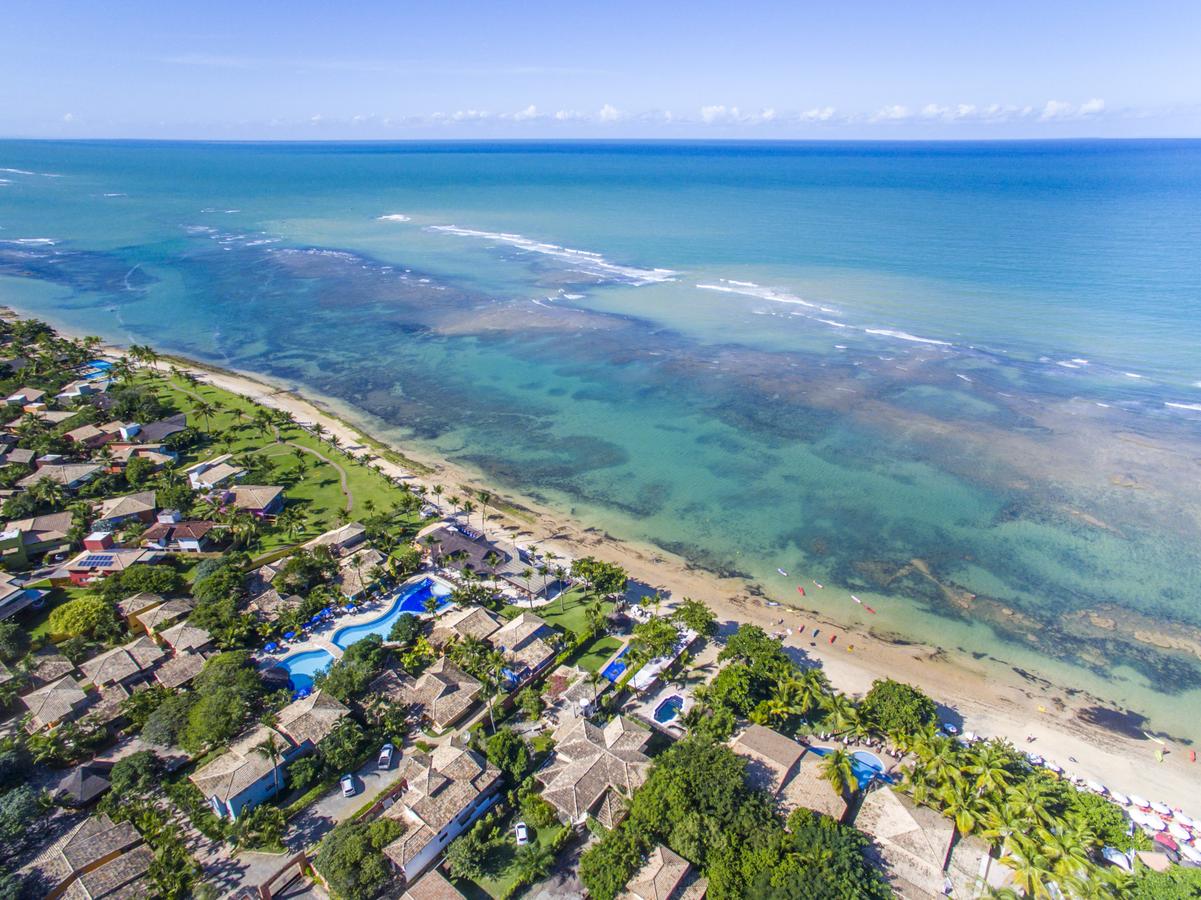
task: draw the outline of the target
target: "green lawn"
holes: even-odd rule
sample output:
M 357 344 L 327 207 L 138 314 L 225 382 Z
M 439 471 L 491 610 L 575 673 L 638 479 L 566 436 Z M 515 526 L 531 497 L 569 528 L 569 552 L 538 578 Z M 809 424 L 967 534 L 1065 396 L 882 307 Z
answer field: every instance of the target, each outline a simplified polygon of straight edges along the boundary
M 454 884 L 466 897 L 481 900 L 505 896 L 518 878 L 514 861 L 517 849 L 512 828 L 521 818 L 518 812 L 506 817 L 502 832 L 506 837 L 490 850 L 485 870 L 487 874 L 478 881 L 459 881 Z M 541 829 L 528 825 L 532 846 L 550 846 L 556 837 L 567 826 L 557 823 Z
M 199 429 L 221 435 L 220 439 L 200 446 L 180 460 L 180 467 L 223 453 L 260 455 L 271 463 L 269 472 L 255 480 L 286 487 L 286 503 L 300 506 L 307 514 L 305 533 L 292 537 L 279 532 L 262 534 L 255 550 L 261 553 L 304 540 L 337 526 L 348 501 L 341 490 L 341 468 L 354 504 L 349 515 L 354 519 L 390 510 L 400 501 L 403 491 L 379 473 L 296 427 L 282 430 L 283 443 L 277 442 L 273 430 L 258 428 L 251 419 L 257 407 L 248 400 L 209 384 L 187 384 L 177 379 L 162 377 L 156 379 L 156 390 L 165 401 L 188 414 L 190 423 Z M 195 410 L 199 402 L 192 395 L 200 396 L 217 410 L 206 419 Z M 421 522 L 416 513 L 406 516 L 406 524 L 416 526 Z M 320 454 L 328 463 L 309 453 L 297 453 L 294 445 Z
M 586 627 L 586 610 L 589 604 L 583 589 L 573 587 L 563 598 L 557 598 L 549 604 L 535 608 L 533 612 L 551 625 L 560 628 L 569 633 L 582 633 Z M 522 611 L 529 611 L 526 606 L 512 606 L 507 609 L 506 613 L 512 611 L 510 617 Z M 602 601 L 606 612 L 610 612 L 615 605 L 609 601 Z
M 91 594 L 87 589 L 76 587 L 55 587 L 50 589 L 44 599 L 44 606 L 38 610 L 28 610 L 20 614 L 19 620 L 27 630 L 31 639 L 35 642 L 45 642 L 50 640 L 49 619 L 50 612 L 56 607 L 68 601 Z M 48 586 L 48 582 L 41 582 L 42 587 Z
M 580 651 L 579 655 L 571 661 L 580 668 L 589 673 L 595 672 L 621 647 L 622 643 L 619 639 L 608 635 L 602 635 Z

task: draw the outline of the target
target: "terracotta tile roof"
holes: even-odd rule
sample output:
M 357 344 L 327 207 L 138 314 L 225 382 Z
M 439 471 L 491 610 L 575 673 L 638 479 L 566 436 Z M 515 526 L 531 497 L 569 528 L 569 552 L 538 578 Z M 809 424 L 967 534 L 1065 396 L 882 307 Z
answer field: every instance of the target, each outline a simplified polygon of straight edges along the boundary
M 157 594 L 146 592 L 140 592 L 116 602 L 116 608 L 119 615 L 127 618 L 164 603 L 164 598 Z
M 302 598 L 294 594 L 284 599 L 274 588 L 269 588 L 256 596 L 247 603 L 246 611 L 255 615 L 260 621 L 274 621 L 286 610 L 297 606 L 302 602 Z
M 72 886 L 72 891 L 81 891 L 75 895 L 90 900 L 124 900 L 128 898 L 149 896 L 144 892 L 148 886 L 146 875 L 154 858 L 153 852 L 148 845 L 143 844 L 92 870 L 81 874 Z
M 349 709 L 334 698 L 318 690 L 307 697 L 297 700 L 280 710 L 277 716 L 275 728 L 290 739 L 292 743 L 298 746 L 309 740 L 314 745 L 333 731 L 339 721 L 349 714 Z
M 241 509 L 256 510 L 268 508 L 279 496 L 283 494 L 284 488 L 276 486 L 238 485 L 231 488 L 232 502 L 235 507 Z
M 690 872 L 691 866 L 688 861 L 663 845 L 657 845 L 647 856 L 645 863 L 631 879 L 626 888 L 619 896 L 619 900 L 672 900 Z
M 494 632 L 488 639 L 491 644 L 504 653 L 514 671 L 520 672 L 524 669 L 536 670 L 555 655 L 554 649 L 546 640 L 554 633 L 544 620 L 531 613 L 523 612 Z
M 933 810 L 916 804 L 889 788 L 881 787 L 868 792 L 856 816 L 855 827 L 873 839 L 873 850 L 890 880 L 900 879 L 926 893 L 936 896 L 942 894 L 945 881 L 943 870 L 953 833 L 952 822 Z
M 36 687 L 44 686 L 71 674 L 76 669 L 74 664 L 50 645 L 45 647 L 31 655 L 30 660 L 32 666 L 28 675 L 31 684 Z
M 156 507 L 156 491 L 150 490 L 123 496 L 106 499 L 99 504 L 97 518 L 101 520 L 112 519 L 154 511 Z
M 17 482 L 17 486 L 28 489 L 46 479 L 65 485 L 69 485 L 89 478 L 100 471 L 101 467 L 93 464 L 59 464 L 43 466 Z
M 23 543 L 44 543 L 65 540 L 73 524 L 73 514 L 69 512 L 60 512 L 7 522 L 4 527 L 5 531 L 18 530 L 23 531 Z
M 132 848 L 141 842 L 141 837 L 130 822 L 115 823 L 105 814 L 99 814 L 86 820 L 76 827 L 56 849 L 69 872 L 76 872 L 93 864 L 111 853 Z
M 359 596 L 373 583 L 372 573 L 375 568 L 384 564 L 387 558 L 384 554 L 372 547 L 358 551 L 344 558 L 339 565 L 339 571 L 336 581 L 342 593 L 351 598 Z
M 461 900 L 465 896 L 455 888 L 441 873 L 437 868 L 432 868 L 413 884 L 408 885 L 405 892 L 402 896 L 402 900 Z
M 178 688 L 192 679 L 201 671 L 206 660 L 204 656 L 198 653 L 190 652 L 176 654 L 158 667 L 154 674 L 155 680 L 164 687 L 171 688 Z
M 457 608 L 445 614 L 438 619 L 430 639 L 437 644 L 444 644 L 456 637 L 460 639 L 470 637 L 482 640 L 487 638 L 501 627 L 501 620 L 485 608 L 476 606 Z
M 125 680 L 147 670 L 166 655 L 160 646 L 147 636 L 142 636 L 132 642 L 105 652 L 81 664 L 79 668 L 92 683 L 98 685 L 105 685 Z
M 21 697 L 21 701 L 32 714 L 32 724 L 38 727 L 46 726 L 67 718 L 79 710 L 87 701 L 87 695 L 73 677 L 67 676 L 60 679 Z
M 773 730 L 760 725 L 752 724 L 732 743 L 731 750 L 748 760 L 748 776 L 761 788 L 775 796 L 791 776 L 796 765 L 807 750 L 803 745 Z
M 273 771 L 274 765 L 268 757 L 253 749 L 273 736 L 282 749 L 289 746 L 286 738 L 267 726 L 260 726 L 244 735 L 232 745 L 226 753 L 193 772 L 188 777 L 206 798 L 215 797 L 220 801 L 226 802 L 236 797 L 247 788 Z
M 500 770 L 474 751 L 442 743 L 430 753 L 416 753 L 406 756 L 401 763 L 401 776 L 408 786 L 396 803 L 384 814 L 390 817 L 407 820 L 413 827 L 386 848 L 385 853 L 403 868 L 449 823 L 479 799 L 494 790 L 500 779 Z
M 155 632 L 159 627 L 191 613 L 195 603 L 190 599 L 182 598 L 170 599 L 158 606 L 137 614 L 134 618 L 150 633 Z
M 549 764 L 537 773 L 536 778 L 545 786 L 543 797 L 555 807 L 565 821 L 580 822 L 591 812 L 604 825 L 607 819 L 613 824 L 620 815 L 620 797 L 612 796 L 611 791 L 627 798 L 645 781 L 652 761 L 641 751 L 651 736 L 648 731 L 624 716 L 618 716 L 602 729 L 584 718 L 567 720 L 555 732 L 555 750 Z
M 795 775 L 785 783 L 778 795 L 781 802 L 787 808 L 805 807 L 840 821 L 847 811 L 847 803 L 834 789 L 823 773 L 824 757 L 810 751 L 804 754 L 797 767 Z
M 431 721 L 437 729 L 441 730 L 455 721 L 469 709 L 482 689 L 479 682 L 444 657 L 438 660 L 415 680 L 406 675 L 398 676 L 399 688 L 395 695 L 395 699 L 418 708 L 420 714 Z
M 186 622 L 182 622 L 162 630 L 159 634 L 163 641 L 177 651 L 194 650 L 208 645 L 212 640 L 211 635 L 204 629 L 191 625 Z
M 328 547 L 333 551 L 341 551 L 362 542 L 366 535 L 366 528 L 359 522 L 352 522 L 337 528 L 326 532 L 307 542 L 303 545 L 304 549 L 312 550 L 323 546 Z

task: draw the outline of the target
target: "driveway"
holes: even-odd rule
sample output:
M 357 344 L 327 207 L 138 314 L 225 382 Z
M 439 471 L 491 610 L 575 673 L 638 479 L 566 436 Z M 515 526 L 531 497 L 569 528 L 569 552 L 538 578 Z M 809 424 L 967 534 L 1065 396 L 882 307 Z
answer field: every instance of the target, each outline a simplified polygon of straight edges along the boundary
M 392 765 L 388 771 L 377 770 L 375 754 L 354 773 L 357 793 L 349 798 L 343 795 L 340 786 L 336 785 L 329 791 L 290 821 L 289 830 L 285 843 L 290 851 L 295 852 L 312 846 L 337 824 L 352 816 L 355 812 L 364 807 L 379 794 L 397 783 L 400 778 L 399 763 L 403 752 L 412 752 L 411 748 L 398 748 L 402 752 L 394 753 Z

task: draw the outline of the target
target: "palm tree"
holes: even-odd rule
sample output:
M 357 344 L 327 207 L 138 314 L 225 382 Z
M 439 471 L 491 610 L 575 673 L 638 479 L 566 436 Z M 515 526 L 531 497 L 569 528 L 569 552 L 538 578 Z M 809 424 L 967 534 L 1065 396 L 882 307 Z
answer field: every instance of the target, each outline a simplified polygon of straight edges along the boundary
M 197 400 L 193 407 L 193 411 L 203 419 L 205 423 L 205 432 L 211 432 L 210 421 L 211 417 L 217 414 L 217 408 L 211 403 L 205 400 Z
M 530 567 L 525 566 L 520 573 L 520 577 L 524 580 L 527 595 L 529 599 L 531 609 L 533 605 L 533 593 L 530 586 L 531 580 L 534 573 Z
M 291 505 L 286 507 L 275 517 L 275 526 L 281 530 L 290 538 L 294 538 L 304 532 L 306 515 L 302 507 Z
M 462 502 L 461 508 L 466 517 L 468 525 L 470 525 L 471 517 L 472 512 L 475 510 L 475 504 L 470 500 L 466 500 Z
M 832 729 L 837 732 L 845 732 L 851 727 L 857 710 L 853 701 L 844 694 L 833 694 L 827 702 L 827 716 L 831 724 Z
M 283 748 L 274 733 L 269 732 L 264 740 L 253 747 L 255 753 L 269 760 L 272 764 L 276 793 L 281 789 L 280 769 L 281 755 Z
M 1053 896 L 1048 885 L 1055 879 L 1049 861 L 1037 849 L 1030 846 L 1015 847 L 1000 859 L 1001 864 L 1013 870 L 1015 882 L 1025 898 L 1049 898 Z
M 519 884 L 530 884 L 543 878 L 550 870 L 553 864 L 555 856 L 549 845 L 528 844 L 517 849 L 513 863 Z
M 30 489 L 30 494 L 39 502 L 47 506 L 57 508 L 65 498 L 65 490 L 64 486 L 48 477 L 42 477 Z
M 476 492 L 477 499 L 481 502 L 481 527 L 486 527 L 487 509 L 489 504 L 493 497 L 493 495 L 490 491 L 481 489 Z
M 494 714 L 495 700 L 500 695 L 502 686 L 508 679 L 508 662 L 502 652 L 498 650 L 490 650 L 485 653 L 481 662 L 486 678 L 486 684 L 492 689 L 488 704 L 489 716 L 493 734 L 496 730 Z
M 854 771 L 854 758 L 843 749 L 835 749 L 828 754 L 822 764 L 822 774 L 838 794 L 849 804 L 851 796 L 859 790 L 859 781 Z

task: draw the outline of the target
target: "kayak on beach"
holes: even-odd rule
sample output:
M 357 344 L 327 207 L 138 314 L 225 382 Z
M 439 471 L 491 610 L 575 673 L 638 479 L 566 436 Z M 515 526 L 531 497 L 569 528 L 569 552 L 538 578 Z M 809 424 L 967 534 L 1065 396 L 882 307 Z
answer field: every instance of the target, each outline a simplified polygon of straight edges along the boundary
M 803 587 L 798 585 L 797 588 L 798 592 L 803 596 L 806 596 L 806 593 Z
M 777 568 L 777 572 L 781 575 L 785 577 L 788 577 L 788 573 L 781 568 Z

